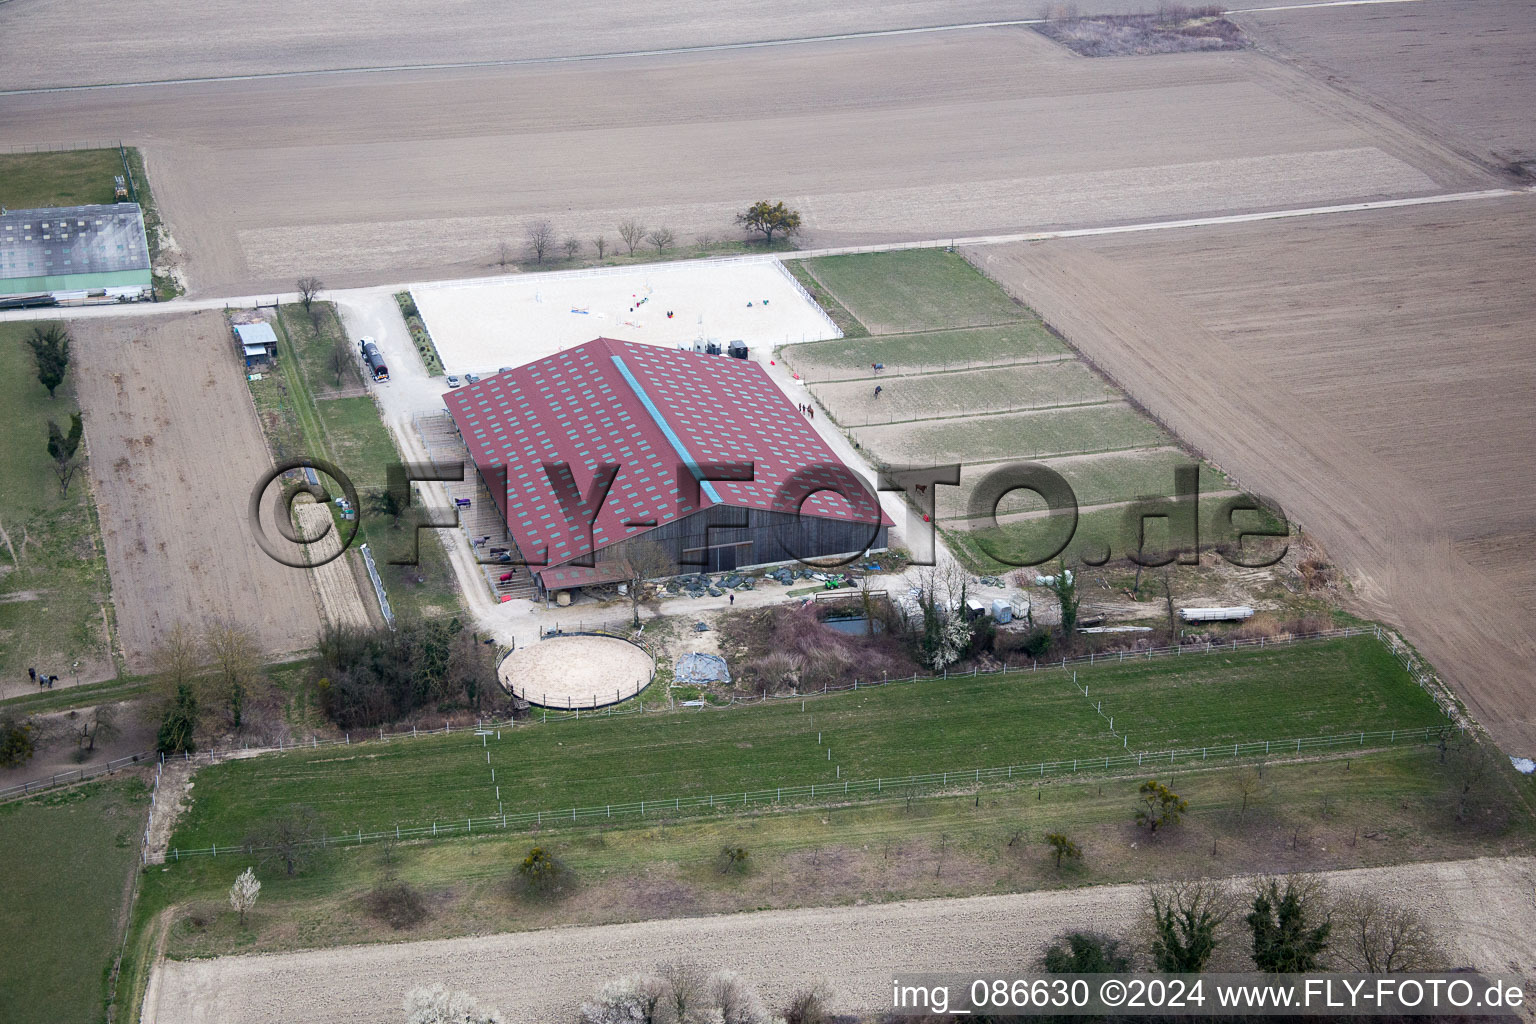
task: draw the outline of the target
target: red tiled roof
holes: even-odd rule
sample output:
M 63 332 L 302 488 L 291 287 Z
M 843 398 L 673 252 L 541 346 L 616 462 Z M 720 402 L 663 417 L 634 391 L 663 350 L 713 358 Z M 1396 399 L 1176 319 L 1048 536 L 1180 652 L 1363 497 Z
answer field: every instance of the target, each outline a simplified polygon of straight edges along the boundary
M 805 482 L 798 488 L 838 486 L 852 502 L 827 491 L 814 492 L 804 503 L 801 514 L 866 523 L 890 523 L 863 482 L 837 458 L 759 364 L 749 361 L 600 338 L 445 394 L 446 405 L 525 559 L 557 565 L 590 553 L 579 523 L 568 523 L 543 464 L 568 462 L 577 489 L 585 497 L 601 464 L 619 464 L 618 474 L 593 524 L 593 546 L 598 550 L 714 504 L 794 512 L 794 501 L 778 493 L 791 478 Z M 755 469 L 753 481 L 704 482 L 694 489 L 697 506 L 678 496 L 678 466 L 749 461 Z M 498 494 L 495 479 L 503 466 L 507 474 L 506 495 Z

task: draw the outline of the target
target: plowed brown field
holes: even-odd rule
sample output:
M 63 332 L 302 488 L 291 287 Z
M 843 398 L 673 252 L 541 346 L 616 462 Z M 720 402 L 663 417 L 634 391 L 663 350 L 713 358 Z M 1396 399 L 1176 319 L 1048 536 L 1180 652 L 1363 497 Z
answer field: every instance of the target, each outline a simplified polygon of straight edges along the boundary
M 1151 412 L 1245 487 L 1276 499 L 1354 576 L 1354 595 L 1369 613 L 1395 622 L 1450 681 L 1498 742 L 1513 753 L 1536 753 L 1536 629 L 1536 561 L 1530 553 L 1536 541 L 1536 422 L 1530 407 L 1536 388 L 1536 295 L 1529 286 L 1528 256 L 1536 242 L 1536 196 L 1522 195 L 1442 208 L 1412 208 L 1301 221 L 1259 223 L 979 249 L 969 255 L 978 265 L 1035 309 Z
M 251 629 L 265 653 L 284 654 L 312 646 L 321 619 L 308 573 L 268 559 L 253 540 L 246 521 L 249 492 L 271 463 L 227 325 L 219 312 L 131 319 L 84 319 L 73 325 L 76 384 L 91 442 L 89 467 L 95 487 L 122 645 L 131 671 L 142 672 L 153 668 L 153 651 L 178 622 L 195 630 L 216 619 L 231 618 Z
M 579 63 L 237 81 L 5 97 L 0 136 L 16 145 L 117 137 L 143 148 L 161 210 L 185 255 L 192 294 L 239 294 L 291 288 L 296 277 L 316 272 L 332 287 L 493 273 L 501 240 L 521 251 L 527 221 L 548 216 L 561 236 L 616 238 L 616 224 L 627 218 L 671 228 L 685 247 L 698 236 L 737 237 L 733 216 L 751 196 L 781 197 L 805 216 L 804 245 L 877 243 L 1325 203 L 1481 187 L 1490 183 L 1487 171 L 1258 53 L 1192 54 L 1110 60 L 1081 59 L 1027 28 L 1013 27 Z
M 1260 46 L 1355 95 L 1388 106 L 1393 115 L 1499 165 L 1515 162 L 1536 163 L 1536 76 L 1530 72 L 1536 61 L 1536 4 L 1500 0 L 1429 2 L 1265 12 L 1235 16 Z

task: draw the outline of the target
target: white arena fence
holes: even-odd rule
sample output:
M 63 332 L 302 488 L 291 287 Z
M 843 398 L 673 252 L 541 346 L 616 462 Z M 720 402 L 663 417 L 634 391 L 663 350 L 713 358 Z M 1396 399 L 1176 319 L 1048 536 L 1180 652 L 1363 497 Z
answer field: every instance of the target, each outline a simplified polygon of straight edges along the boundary
M 442 838 L 516 828 L 545 827 L 672 814 L 721 811 L 766 804 L 807 803 L 849 796 L 904 797 L 922 791 L 964 790 L 986 784 L 1024 783 L 1084 774 L 1127 773 L 1235 759 L 1300 755 L 1309 751 L 1337 749 L 1379 749 L 1409 742 L 1425 742 L 1442 737 L 1447 726 L 1429 726 L 1420 728 L 1365 731 L 1329 736 L 1257 741 L 1099 757 L 1086 757 L 995 767 L 965 768 L 907 776 L 781 786 L 741 792 L 655 799 L 584 807 L 497 814 L 407 827 L 398 825 L 379 830 L 326 835 L 307 843 L 311 846 L 360 845 L 376 841 Z M 170 849 L 165 860 L 178 862 L 181 857 L 252 855 L 268 848 L 244 842 L 198 849 Z
M 785 267 L 782 259 L 775 258 L 773 262 L 779 271 L 795 290 L 804 298 L 807 303 L 819 313 L 820 318 L 832 333 L 832 338 L 826 340 L 834 340 L 844 337 L 844 333 L 829 316 L 821 305 L 812 296 L 799 280 Z
M 1464 732 L 1472 727 L 1469 719 L 1433 673 L 1426 669 L 1410 647 L 1390 631 L 1374 625 L 1217 643 L 1154 648 L 1141 651 L 1079 656 L 1048 661 L 1009 661 L 992 670 L 885 678 L 827 687 L 814 692 L 738 697 L 716 703 L 702 703 L 691 708 L 699 712 L 720 711 L 777 701 L 814 699 L 820 695 L 894 684 L 914 684 L 998 674 L 1098 666 L 1167 657 L 1190 657 L 1371 635 L 1387 647 L 1448 718 Z M 484 719 L 455 729 L 446 718 L 440 728 L 425 728 L 417 724 L 357 731 L 357 742 L 384 742 L 460 732 L 525 728 L 534 724 L 573 721 L 592 716 L 615 716 L 676 711 L 677 705 L 670 698 L 651 705 L 635 699 L 595 710 L 575 708 L 567 712 L 542 708 L 540 716 L 517 722 L 511 719 Z M 54 787 L 81 782 L 128 767 L 165 761 L 165 756 L 147 752 L 0 790 L 0 802 L 32 795 Z M 353 732 L 338 737 L 281 739 L 275 746 L 229 746 L 180 756 L 189 762 L 210 764 L 236 757 L 353 744 Z M 582 622 L 541 628 L 542 635 L 623 635 L 627 625 Z M 633 633 L 624 638 L 639 642 Z

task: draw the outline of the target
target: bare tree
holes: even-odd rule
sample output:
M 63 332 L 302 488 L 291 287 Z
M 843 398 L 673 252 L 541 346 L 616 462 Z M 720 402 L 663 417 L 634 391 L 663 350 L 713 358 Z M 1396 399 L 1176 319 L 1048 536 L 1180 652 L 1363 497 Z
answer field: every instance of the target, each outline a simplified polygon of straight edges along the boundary
M 795 992 L 781 1011 L 781 1016 L 785 1024 L 827 1024 L 833 1019 L 830 1007 L 832 996 L 830 988 L 823 978 L 815 977 L 809 985 Z
M 555 229 L 550 221 L 541 219 L 529 223 L 525 229 L 525 236 L 528 253 L 532 256 L 536 263 L 542 264 L 555 243 Z
M 675 234 L 669 229 L 662 227 L 650 231 L 644 236 L 645 240 L 656 247 L 658 255 L 662 255 L 665 251 L 675 243 Z
M 109 743 L 121 734 L 121 730 L 117 723 L 117 704 L 100 704 L 92 712 L 88 728 L 88 733 L 85 737 L 87 753 L 93 752 L 96 742 Z
M 767 1015 L 755 990 L 738 973 L 721 970 L 710 977 L 708 988 L 710 1000 L 719 1014 L 721 1024 L 765 1024 Z
M 1266 788 L 1262 775 L 1258 769 L 1250 767 L 1235 773 L 1232 777 L 1232 787 L 1241 800 L 1239 814 L 1240 818 L 1245 814 L 1247 807 L 1258 800 Z
M 504 240 L 498 243 L 496 258 L 496 262 L 503 271 L 513 259 L 513 251 L 511 245 Z
M 1498 770 L 1507 764 L 1497 752 L 1491 750 L 1474 737 L 1462 736 L 1451 749 L 1448 764 L 1452 775 L 1450 796 L 1454 806 L 1455 821 L 1464 825 L 1475 810 L 1491 810 L 1501 802 L 1495 795 L 1495 784 L 1498 780 Z
M 1346 896 L 1338 902 L 1331 917 L 1334 924 L 1332 951 L 1348 970 L 1366 973 L 1425 972 L 1444 969 L 1447 958 L 1436 942 L 1431 930 L 1417 913 L 1408 908 L 1395 905 L 1373 893 L 1361 892 Z
M 83 435 L 83 416 L 77 412 L 71 415 L 71 425 L 67 434 L 51 419 L 48 423 L 48 437 L 46 449 L 54 464 L 55 471 L 61 487 L 61 497 L 67 496 L 69 485 L 79 466 L 77 455 Z
M 578 257 L 581 247 L 580 241 L 574 237 L 567 237 L 562 244 L 562 246 L 565 256 L 568 261 L 573 261 Z
M 632 256 L 635 250 L 646 235 L 646 230 L 639 222 L 632 220 L 625 220 L 619 224 L 617 230 L 622 240 L 628 248 L 628 253 Z
M 666 1002 L 676 1022 L 692 1021 L 699 1011 L 703 1009 L 708 997 L 706 978 L 699 967 L 689 964 L 668 964 L 658 967 L 657 973 L 666 985 Z
M 605 258 L 606 251 L 608 244 L 606 237 L 599 235 L 592 239 L 592 245 L 599 260 Z
M 333 341 L 327 355 L 327 368 L 331 370 L 335 377 L 336 387 L 341 387 L 343 377 L 348 367 L 352 365 L 349 345 L 343 337 L 337 336 Z
M 677 574 L 678 566 L 666 549 L 654 541 L 642 538 L 630 542 L 626 547 L 625 571 L 626 585 L 632 608 L 632 622 L 637 628 L 640 624 L 639 608 L 651 591 L 652 581 Z
M 263 826 L 247 838 L 247 845 L 256 848 L 264 861 L 281 865 L 290 877 L 302 869 L 315 852 L 317 841 L 323 839 L 318 817 L 313 809 L 305 805 L 291 804 L 281 815 L 267 821 Z
M 254 637 L 246 627 L 230 619 L 220 619 L 208 626 L 203 635 L 203 646 L 206 658 L 213 668 L 213 692 L 210 696 L 226 704 L 230 712 L 233 728 L 240 729 L 247 690 L 259 671 L 261 660 L 259 645 Z
M 321 280 L 314 276 L 306 276 L 298 279 L 296 283 L 300 301 L 306 313 L 312 316 L 312 306 L 318 295 L 324 286 Z
M 151 660 L 156 673 L 152 689 L 152 698 L 148 706 L 151 714 L 156 721 L 176 703 L 182 688 L 193 688 L 202 670 L 202 650 L 195 633 L 183 623 L 176 623 L 152 654 Z

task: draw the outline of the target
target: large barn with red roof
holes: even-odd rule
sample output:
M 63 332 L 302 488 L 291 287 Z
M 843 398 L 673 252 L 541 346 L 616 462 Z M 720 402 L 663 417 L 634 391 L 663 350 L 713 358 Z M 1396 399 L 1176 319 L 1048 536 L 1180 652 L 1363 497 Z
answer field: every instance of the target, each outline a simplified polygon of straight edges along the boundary
M 444 399 L 471 458 L 507 523 L 514 557 L 529 564 L 545 589 L 551 591 L 628 578 L 628 546 L 641 537 L 660 546 L 681 572 L 724 571 L 796 559 L 821 559 L 885 548 L 889 523 L 868 485 L 842 463 L 760 365 L 750 361 L 601 338 L 450 392 Z

